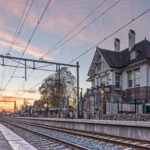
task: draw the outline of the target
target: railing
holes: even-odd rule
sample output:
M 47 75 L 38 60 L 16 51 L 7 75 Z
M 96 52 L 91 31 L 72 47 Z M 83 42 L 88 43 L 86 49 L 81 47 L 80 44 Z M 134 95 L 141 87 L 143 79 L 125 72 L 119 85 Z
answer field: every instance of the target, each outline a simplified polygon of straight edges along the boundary
M 115 120 L 130 121 L 150 121 L 150 114 L 123 114 L 111 115 L 104 114 L 100 115 L 99 119 L 102 120 Z

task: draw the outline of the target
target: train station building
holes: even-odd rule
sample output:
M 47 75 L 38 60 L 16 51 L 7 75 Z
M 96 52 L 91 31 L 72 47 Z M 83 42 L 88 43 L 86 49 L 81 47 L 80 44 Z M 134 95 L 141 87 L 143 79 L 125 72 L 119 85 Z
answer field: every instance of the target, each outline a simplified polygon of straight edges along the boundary
M 90 113 L 94 113 L 97 110 L 104 113 L 114 113 L 111 111 L 115 111 L 115 108 L 121 111 L 122 104 L 133 104 L 138 106 L 130 106 L 136 109 L 133 111 L 138 111 L 140 114 L 144 111 L 142 106 L 149 106 L 150 102 L 150 42 L 146 38 L 142 41 L 135 43 L 136 35 L 135 31 L 129 29 L 128 38 L 128 48 L 124 49 L 125 50 L 120 50 L 120 40 L 117 38 L 115 38 L 114 43 L 114 50 L 103 49 L 98 47 L 97 48 L 90 67 L 88 73 L 89 79 L 88 77 L 87 81 L 91 82 L 91 88 L 86 91 L 85 98 L 85 107 L 86 111 L 90 111 Z M 113 103 L 114 106 L 116 102 L 116 107 L 115 107 L 111 110 L 112 105 L 105 104 L 108 103 Z

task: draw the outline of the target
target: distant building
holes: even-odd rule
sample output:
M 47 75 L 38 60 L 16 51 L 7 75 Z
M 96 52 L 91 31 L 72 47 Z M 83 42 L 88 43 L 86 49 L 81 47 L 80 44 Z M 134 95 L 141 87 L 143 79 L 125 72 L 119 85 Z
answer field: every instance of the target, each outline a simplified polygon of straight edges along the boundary
M 130 29 L 128 36 L 129 43 L 128 48 L 124 49 L 125 50 L 120 51 L 120 40 L 116 38 L 114 41 L 114 51 L 105 49 L 97 48 L 93 59 L 90 67 L 88 73 L 89 78 L 86 80 L 91 82 L 91 89 L 87 89 L 86 97 L 90 99 L 85 103 L 89 103 L 89 109 L 93 109 L 93 111 L 96 109 L 101 109 L 103 111 L 104 102 L 114 102 L 127 103 L 134 104 L 135 102 L 139 104 L 146 104 L 150 103 L 150 42 L 146 39 L 138 43 L 135 43 L 135 39 L 136 35 L 134 31 Z
M 30 105 L 30 106 L 33 105 L 33 104 L 35 100 L 30 98 L 24 98 L 14 97 L 4 96 L 0 98 L 0 112 L 4 111 L 8 113 L 12 113 L 16 111 L 21 110 L 23 106 Z

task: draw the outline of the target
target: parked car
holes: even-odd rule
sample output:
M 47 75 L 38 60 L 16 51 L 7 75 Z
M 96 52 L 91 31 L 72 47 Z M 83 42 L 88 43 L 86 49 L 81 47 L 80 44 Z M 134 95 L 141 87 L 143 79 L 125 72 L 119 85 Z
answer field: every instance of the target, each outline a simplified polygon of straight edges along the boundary
M 119 114 L 135 114 L 135 111 L 119 111 Z

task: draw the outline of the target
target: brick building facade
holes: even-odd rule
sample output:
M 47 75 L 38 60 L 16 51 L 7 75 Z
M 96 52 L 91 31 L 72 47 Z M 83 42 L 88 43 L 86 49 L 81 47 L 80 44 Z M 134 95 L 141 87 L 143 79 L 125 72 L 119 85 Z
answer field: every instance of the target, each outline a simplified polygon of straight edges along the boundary
M 136 35 L 134 31 L 130 29 L 128 36 L 129 43 L 128 48 L 124 49 L 125 50 L 120 51 L 120 40 L 115 38 L 114 43 L 114 51 L 110 50 L 102 49 L 97 47 L 97 48 L 88 73 L 89 79 L 88 77 L 87 81 L 91 82 L 91 89 L 88 89 L 85 95 L 85 103 L 84 110 L 94 114 L 97 110 L 101 112 L 105 113 L 105 103 L 108 102 L 115 103 L 113 102 L 120 103 L 124 103 L 133 104 L 136 102 L 137 104 L 150 105 L 150 42 L 145 39 L 141 42 L 135 43 L 135 39 Z

